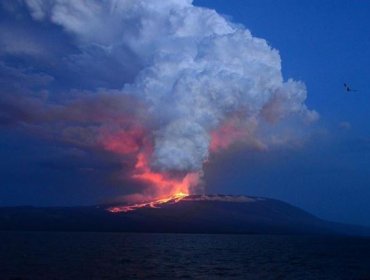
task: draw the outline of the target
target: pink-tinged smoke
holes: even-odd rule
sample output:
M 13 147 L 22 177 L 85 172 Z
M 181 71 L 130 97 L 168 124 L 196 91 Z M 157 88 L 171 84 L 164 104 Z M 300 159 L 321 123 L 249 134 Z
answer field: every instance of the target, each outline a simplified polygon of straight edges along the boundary
M 97 0 L 85 1 L 63 0 L 24 0 L 33 18 L 38 21 L 48 21 L 61 27 L 74 38 L 75 45 L 84 53 L 93 47 L 110 60 L 95 61 L 102 64 L 113 59 L 121 64 L 126 74 L 131 68 L 132 81 L 124 83 L 120 89 L 98 89 L 86 97 L 82 92 L 75 101 L 66 102 L 51 110 L 55 122 L 59 119 L 82 120 L 90 125 L 76 125 L 62 124 L 63 138 L 81 143 L 90 141 L 95 145 L 113 153 L 132 158 L 135 162 L 132 166 L 131 177 L 148 185 L 144 195 L 158 198 L 179 193 L 190 193 L 200 182 L 204 163 L 209 160 L 212 153 L 226 149 L 238 142 L 258 149 L 289 142 L 295 131 L 302 131 L 307 124 L 317 119 L 319 115 L 305 106 L 306 90 L 304 83 L 290 79 L 284 82 L 281 70 L 281 61 L 278 51 L 270 47 L 264 39 L 253 37 L 250 31 L 241 25 L 231 22 L 213 10 L 194 6 L 191 0 Z

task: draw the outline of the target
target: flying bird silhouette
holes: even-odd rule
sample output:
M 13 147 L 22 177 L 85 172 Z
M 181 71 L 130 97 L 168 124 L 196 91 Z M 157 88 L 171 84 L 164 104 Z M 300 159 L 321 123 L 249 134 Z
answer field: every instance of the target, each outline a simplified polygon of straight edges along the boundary
M 344 87 L 346 92 L 357 92 L 357 90 L 352 89 L 348 84 L 344 83 Z

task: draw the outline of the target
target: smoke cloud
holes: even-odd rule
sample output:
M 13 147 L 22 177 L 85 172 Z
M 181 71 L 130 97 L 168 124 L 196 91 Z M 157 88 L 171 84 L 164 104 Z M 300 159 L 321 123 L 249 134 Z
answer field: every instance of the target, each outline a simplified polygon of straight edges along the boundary
M 270 47 L 264 39 L 253 37 L 250 31 L 243 26 L 229 21 L 213 10 L 194 6 L 191 0 L 101 0 L 84 1 L 62 0 L 24 0 L 34 21 L 48 22 L 60 27 L 69 35 L 78 51 L 63 58 L 61 69 L 78 69 L 82 74 L 90 69 L 115 69 L 115 75 L 121 76 L 120 85 L 108 86 L 81 91 L 72 90 L 67 99 L 52 104 L 40 101 L 36 102 L 38 111 L 33 117 L 27 109 L 27 119 L 44 123 L 43 130 L 56 132 L 61 138 L 73 143 L 98 147 L 125 156 L 131 156 L 137 160 L 133 167 L 133 178 L 142 179 L 164 190 L 151 192 L 155 195 L 189 190 L 190 185 L 197 185 L 204 164 L 209 158 L 211 153 L 226 149 L 236 143 L 243 143 L 257 149 L 265 149 L 272 145 L 288 145 L 294 131 L 317 119 L 319 114 L 308 109 L 305 104 L 307 94 L 305 86 L 302 82 L 290 79 L 285 81 L 281 71 L 281 59 L 278 51 Z M 106 71 L 96 71 L 88 77 L 93 81 L 104 80 Z

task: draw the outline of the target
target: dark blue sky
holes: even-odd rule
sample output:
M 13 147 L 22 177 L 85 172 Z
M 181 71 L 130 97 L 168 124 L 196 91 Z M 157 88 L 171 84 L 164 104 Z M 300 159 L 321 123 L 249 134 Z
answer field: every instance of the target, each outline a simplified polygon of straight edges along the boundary
M 370 197 L 370 94 L 368 82 L 370 75 L 370 24 L 368 17 L 370 10 L 370 2 L 345 0 L 335 1 L 296 1 L 292 0 L 278 1 L 269 0 L 247 1 L 197 0 L 196 4 L 214 8 L 221 13 L 231 16 L 235 22 L 241 22 L 250 29 L 255 36 L 266 38 L 271 45 L 279 50 L 282 58 L 283 71 L 285 78 L 293 77 L 304 81 L 308 89 L 307 104 L 320 113 L 320 126 L 323 134 L 315 137 L 310 145 L 297 152 L 278 152 L 272 155 L 251 153 L 229 155 L 217 165 L 218 171 L 228 168 L 226 174 L 214 171 L 209 178 L 218 191 L 222 191 L 222 185 L 229 184 L 232 188 L 233 193 L 244 192 L 250 194 L 267 196 L 281 199 L 302 207 L 322 217 L 334 220 L 366 224 L 370 225 L 370 205 L 368 201 Z M 343 81 L 351 84 L 360 91 L 347 96 L 343 90 Z M 351 128 L 345 128 L 347 121 Z
M 370 23 L 368 17 L 370 10 L 370 1 L 327 1 L 261 0 L 257 1 L 235 0 L 197 0 L 193 4 L 211 8 L 250 29 L 253 35 L 267 40 L 272 47 L 278 49 L 282 60 L 282 70 L 285 79 L 292 78 L 303 81 L 307 85 L 308 97 L 306 104 L 320 113 L 320 119 L 314 126 L 313 132 L 306 144 L 299 148 L 285 148 L 262 151 L 237 147 L 228 152 L 214 155 L 205 167 L 205 188 L 208 193 L 220 193 L 256 195 L 280 199 L 300 207 L 323 218 L 337 221 L 369 225 L 370 171 L 370 121 L 368 78 L 370 74 Z M 121 159 L 109 153 L 58 139 L 59 123 L 45 121 L 40 105 L 44 93 L 51 103 L 63 100 L 65 90 L 75 89 L 89 91 L 98 88 L 117 88 L 131 79 L 139 65 L 134 61 L 122 66 L 114 57 L 108 58 L 92 47 L 86 48 L 78 63 L 66 61 L 64 54 L 68 53 L 70 58 L 79 53 L 68 34 L 59 26 L 46 22 L 34 21 L 25 7 L 17 7 L 6 0 L 0 10 L 0 96 L 0 205 L 74 205 L 99 203 L 131 191 L 139 186 L 131 182 L 119 180 L 123 168 Z M 343 81 L 350 84 L 359 92 L 346 94 L 343 89 Z M 21 102 L 24 91 L 37 98 Z M 41 121 L 45 130 L 34 129 Z M 93 57 L 97 64 L 89 65 L 89 57 Z M 13 93 L 14 100 L 8 96 L 9 91 Z

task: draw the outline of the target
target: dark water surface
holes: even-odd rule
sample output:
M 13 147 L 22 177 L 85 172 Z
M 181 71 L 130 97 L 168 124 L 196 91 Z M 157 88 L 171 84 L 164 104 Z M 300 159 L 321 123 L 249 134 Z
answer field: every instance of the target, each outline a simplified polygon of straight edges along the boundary
M 36 232 L 0 232 L 0 279 L 145 279 L 370 279 L 370 238 L 361 238 L 298 236 L 240 235 L 202 235 L 180 234 L 138 234 L 116 233 L 58 233 Z

